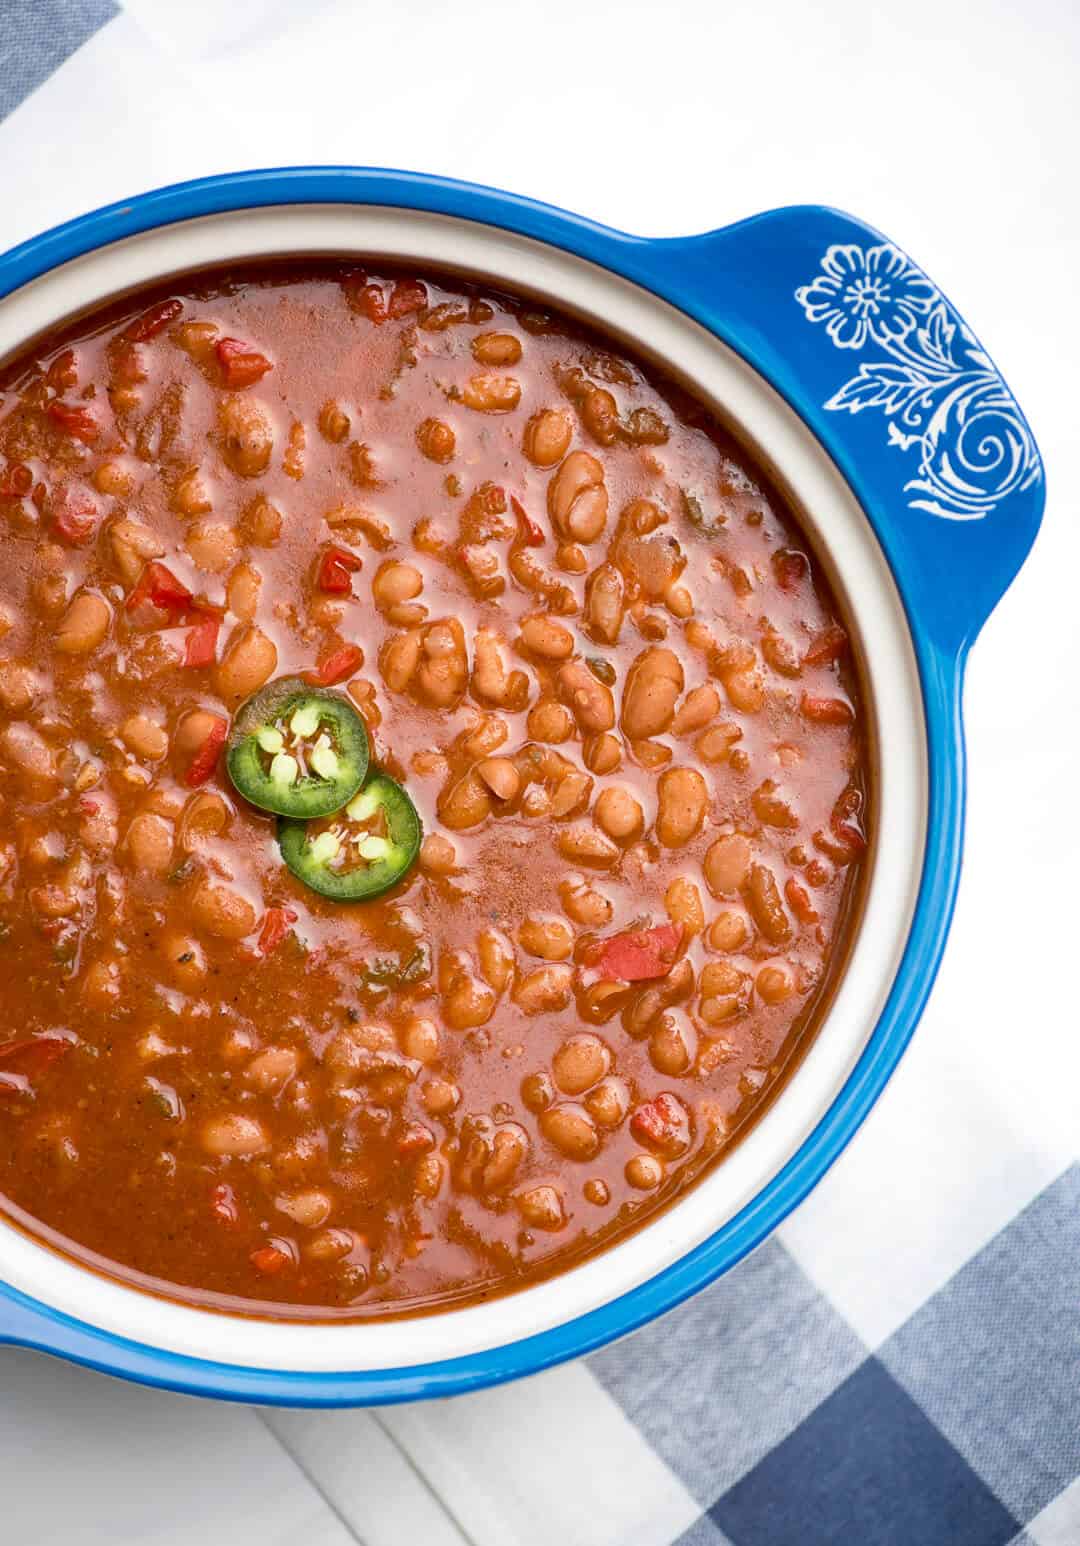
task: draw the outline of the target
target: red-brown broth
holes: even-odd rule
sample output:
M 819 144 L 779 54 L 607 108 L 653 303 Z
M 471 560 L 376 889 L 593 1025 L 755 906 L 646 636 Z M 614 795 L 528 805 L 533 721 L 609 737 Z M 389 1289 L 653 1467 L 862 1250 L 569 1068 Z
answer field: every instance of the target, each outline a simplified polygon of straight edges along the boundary
M 705 409 L 610 344 L 528 303 L 440 278 L 314 261 L 206 275 L 92 314 L 9 365 L 0 379 L 0 925 L 9 1041 L 0 1045 L 0 1191 L 10 1215 L 74 1252 L 185 1298 L 280 1313 L 372 1315 L 446 1305 L 519 1287 L 574 1262 L 648 1220 L 730 1147 L 774 1095 L 817 1029 L 846 947 L 865 847 L 868 719 L 835 600 L 789 510 Z M 427 832 L 417 867 L 383 899 L 345 907 L 311 893 L 282 866 L 271 819 L 237 796 L 219 759 L 205 782 L 190 786 L 207 727 L 266 679 L 315 670 L 349 644 L 364 658 L 340 683 L 367 722 L 376 763 L 408 788 Z M 154 561 L 223 618 L 211 667 L 181 664 L 190 622 L 133 612 L 127 602 Z M 632 984 L 600 977 L 596 941 L 672 922 L 684 929 L 670 976 Z M 334 545 L 361 560 L 348 597 L 319 593 L 318 561 Z M 176 313 L 140 342 L 125 337 L 169 298 Z M 589 717 L 604 689 L 615 724 L 598 732 Z

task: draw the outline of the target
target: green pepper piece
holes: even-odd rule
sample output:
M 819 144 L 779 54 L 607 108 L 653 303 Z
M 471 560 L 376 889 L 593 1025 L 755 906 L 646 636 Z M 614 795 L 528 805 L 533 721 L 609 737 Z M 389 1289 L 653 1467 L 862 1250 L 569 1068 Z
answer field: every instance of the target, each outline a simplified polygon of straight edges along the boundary
M 243 704 L 235 716 L 227 745 L 226 764 L 230 778 L 241 795 L 261 809 L 295 819 L 315 819 L 329 815 L 345 806 L 361 787 L 368 771 L 369 747 L 364 722 L 344 695 L 312 686 L 297 677 L 287 677 L 266 686 Z
M 307 887 L 333 900 L 345 902 L 371 900 L 394 886 L 407 872 L 418 855 L 423 830 L 418 813 L 405 790 L 389 776 L 376 771 L 347 806 L 328 821 L 280 820 L 277 837 L 285 864 Z

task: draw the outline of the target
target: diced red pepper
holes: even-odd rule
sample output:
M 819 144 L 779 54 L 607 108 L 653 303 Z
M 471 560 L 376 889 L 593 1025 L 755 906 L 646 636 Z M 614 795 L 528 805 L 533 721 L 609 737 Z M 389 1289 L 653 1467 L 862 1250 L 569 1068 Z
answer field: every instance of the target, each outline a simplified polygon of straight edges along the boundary
M 293 909 L 286 907 L 275 907 L 266 910 L 258 941 L 258 953 L 264 957 L 270 955 L 287 936 L 292 926 L 298 920 L 298 915 Z
M 363 663 L 363 652 L 357 645 L 347 644 L 334 651 L 324 659 L 314 671 L 307 674 L 308 678 L 314 685 L 331 686 L 338 684 L 355 673 Z
M 800 705 L 801 711 L 805 718 L 815 723 L 833 726 L 845 726 L 854 723 L 854 712 L 851 706 L 846 700 L 835 698 L 820 698 L 803 693 Z
M 183 301 L 173 298 L 156 304 L 146 310 L 130 322 L 120 336 L 130 342 L 137 343 L 146 341 L 156 336 L 181 315 L 183 308 Z
M 600 943 L 598 963 L 603 978 L 630 982 L 661 978 L 669 973 L 676 960 L 683 933 L 682 925 L 666 924 L 646 930 L 633 930 L 608 938 Z
M 38 1077 L 72 1049 L 72 1042 L 56 1037 L 27 1037 L 0 1044 L 0 1095 L 16 1093 Z
M 809 893 L 798 880 L 793 877 L 788 879 L 785 886 L 785 892 L 788 902 L 799 921 L 805 924 L 812 924 L 819 921 L 819 915 L 814 907 Z
M 186 637 L 183 664 L 186 668 L 206 668 L 215 664 L 217 641 L 222 620 L 219 614 L 208 612 L 189 631 Z
M 830 625 L 820 632 L 811 640 L 803 657 L 803 665 L 818 666 L 832 663 L 846 653 L 849 643 L 847 632 L 838 625 Z
M 230 337 L 223 337 L 216 342 L 215 351 L 222 370 L 225 383 L 229 388 L 243 388 L 260 380 L 272 367 L 272 361 L 245 341 Z
M 252 1266 L 262 1275 L 273 1276 L 278 1274 L 293 1263 L 292 1254 L 272 1244 L 268 1244 L 251 1252 L 250 1259 Z
M 78 807 L 81 813 L 87 815 L 96 815 L 100 809 L 100 803 L 96 800 L 83 796 L 78 800 Z
M 34 485 L 34 478 L 31 469 L 23 463 L 13 463 L 8 465 L 0 476 L 0 497 L 11 498 L 22 498 L 29 494 Z
M 422 282 L 415 280 L 397 280 L 392 287 L 387 307 L 388 315 L 393 321 L 421 310 L 427 305 L 428 298 L 426 286 Z
M 689 1112 L 672 1092 L 662 1092 L 651 1101 L 640 1105 L 630 1118 L 630 1130 L 637 1139 L 669 1157 L 675 1157 L 690 1145 L 690 1123 Z
M 427 1126 L 419 1122 L 413 1122 L 408 1124 L 398 1139 L 397 1148 L 402 1155 L 411 1155 L 429 1152 L 435 1145 L 434 1135 Z
M 69 489 L 60 491 L 57 495 L 54 504 L 52 523 L 57 535 L 70 546 L 83 546 L 91 540 L 95 533 L 99 516 L 98 506 L 89 496 Z
M 228 721 L 220 716 L 214 716 L 213 723 L 200 747 L 194 756 L 187 770 L 184 781 L 187 786 L 192 788 L 200 786 L 212 776 L 216 768 L 219 757 L 228 735 Z
M 172 614 L 185 614 L 191 610 L 193 600 L 191 592 L 162 564 L 155 560 L 147 564 L 137 584 L 129 596 L 126 605 L 128 611 L 134 612 L 147 603 Z
M 227 1228 L 234 1228 L 238 1225 L 240 1216 L 239 1206 L 232 1187 L 226 1184 L 220 1184 L 213 1187 L 210 1199 L 211 1210 L 216 1220 Z
M 520 534 L 523 541 L 527 546 L 541 546 L 545 541 L 545 536 L 542 528 L 533 521 L 518 498 L 511 493 L 510 503 L 517 519 Z
M 334 545 L 325 551 L 320 561 L 317 576 L 317 584 L 319 589 L 329 594 L 350 594 L 352 589 L 351 575 L 362 567 L 361 559 L 350 551 Z
M 87 408 L 62 402 L 57 398 L 47 404 L 46 413 L 66 434 L 88 445 L 96 441 L 100 433 L 100 425 L 92 412 Z

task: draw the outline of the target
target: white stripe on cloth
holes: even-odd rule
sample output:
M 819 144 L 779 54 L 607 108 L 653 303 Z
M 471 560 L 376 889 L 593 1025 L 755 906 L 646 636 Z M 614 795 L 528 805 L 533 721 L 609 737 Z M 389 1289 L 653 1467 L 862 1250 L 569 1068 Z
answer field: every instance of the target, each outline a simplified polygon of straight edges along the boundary
M 555 1369 L 523 1383 L 443 1402 L 388 1409 L 377 1418 L 418 1468 L 471 1541 L 490 1546 L 669 1546 L 700 1516 L 700 1506 L 582 1363 Z
M 1080 1479 L 1072 1483 L 1038 1514 L 1027 1527 L 1026 1536 L 1037 1546 L 1076 1546 L 1080 1538 Z
M 470 1539 L 455 1523 L 448 1503 L 433 1492 L 423 1470 L 368 1411 L 335 1412 L 268 1410 L 260 1415 L 309 1478 L 325 1496 L 332 1498 L 337 1511 L 365 1546 L 402 1546 L 403 1541 L 422 1546 L 471 1546 Z

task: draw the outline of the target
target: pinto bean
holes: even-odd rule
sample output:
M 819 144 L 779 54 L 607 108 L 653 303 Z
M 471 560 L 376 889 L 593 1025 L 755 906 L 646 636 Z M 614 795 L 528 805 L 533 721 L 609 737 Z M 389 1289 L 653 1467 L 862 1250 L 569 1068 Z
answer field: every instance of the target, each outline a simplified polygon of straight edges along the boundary
M 22 722 L 15 722 L 4 727 L 0 734 L 0 756 L 22 779 L 30 798 L 44 798 L 53 790 L 58 774 L 55 754 L 50 746 L 33 726 Z
M 108 632 L 112 614 L 109 605 L 101 596 L 89 591 L 81 591 L 73 599 L 54 636 L 53 645 L 56 650 L 64 654 L 77 655 L 90 653 L 100 645 Z
M 610 1050 L 597 1035 L 585 1032 L 568 1037 L 556 1051 L 552 1060 L 552 1072 L 556 1085 L 563 1094 L 574 1096 L 582 1094 L 600 1081 L 610 1070 L 612 1060 Z
M 701 829 L 708 806 L 708 789 L 701 774 L 691 768 L 675 768 L 664 771 L 658 782 L 658 812 L 656 822 L 656 834 L 662 844 L 668 848 L 682 847 L 692 840 Z
M 479 701 L 506 708 L 515 709 L 522 707 L 528 694 L 528 678 L 524 672 L 518 670 L 508 671 L 503 656 L 501 643 L 497 635 L 490 629 L 480 628 L 475 636 L 473 670 L 470 689 Z
M 420 869 L 427 875 L 450 875 L 457 869 L 457 853 L 452 842 L 440 834 L 429 834 L 424 840 L 420 851 L 419 862 Z
M 706 852 L 703 867 L 706 881 L 710 891 L 717 896 L 730 896 L 736 894 L 744 884 L 749 873 L 751 861 L 751 849 L 748 840 L 740 834 L 734 833 L 719 837 Z
M 566 1217 L 561 1194 L 556 1187 L 546 1184 L 530 1188 L 516 1195 L 514 1200 L 523 1221 L 531 1228 L 555 1232 L 565 1226 Z
M 213 501 L 206 482 L 199 468 L 192 468 L 184 474 L 174 488 L 170 500 L 170 507 L 181 516 L 188 517 L 209 513 L 213 507 Z
M 270 1148 L 270 1139 L 263 1125 L 255 1118 L 239 1113 L 228 1113 L 212 1119 L 203 1126 L 201 1134 L 201 1143 L 205 1152 L 216 1158 L 247 1158 L 264 1153 Z
M 228 887 L 204 880 L 192 894 L 190 903 L 192 916 L 196 924 L 204 933 L 227 940 L 238 940 L 253 932 L 256 921 L 256 911 L 248 900 Z
M 564 921 L 552 915 L 532 915 L 524 920 L 518 931 L 518 941 L 528 954 L 547 961 L 560 961 L 569 958 L 573 947 L 573 933 Z
M 491 366 L 513 366 L 522 358 L 522 346 L 520 341 L 515 335 L 505 332 L 488 332 L 475 336 L 471 343 L 471 351 L 478 363 Z
M 191 530 L 185 542 L 185 548 L 196 567 L 208 573 L 221 573 L 230 567 L 236 556 L 238 544 L 237 537 L 231 528 L 221 523 L 200 523 Z
M 539 1115 L 539 1126 L 545 1137 L 563 1154 L 570 1158 L 580 1161 L 593 1158 L 600 1150 L 600 1138 L 593 1120 L 586 1109 L 573 1103 L 567 1102 L 552 1106 Z
M 166 873 L 170 865 L 173 845 L 173 830 L 171 824 L 160 816 L 151 812 L 141 812 L 134 817 L 128 829 L 126 840 L 127 853 L 134 868 L 149 874 L 160 876 Z
M 521 777 L 513 761 L 504 757 L 489 757 L 480 762 L 475 771 L 499 801 L 505 802 L 511 800 L 519 793 L 521 786 Z
M 308 1188 L 299 1192 L 279 1195 L 275 1200 L 275 1207 L 302 1228 L 319 1228 L 326 1223 L 333 1211 L 334 1202 L 329 1193 L 319 1188 Z
M 5 660 L 0 662 L 0 703 L 8 714 L 18 714 L 29 708 L 34 699 L 36 688 L 35 678 L 29 666 L 19 662 Z
M 256 615 L 261 587 L 261 575 L 248 563 L 239 563 L 234 570 L 227 581 L 226 592 L 229 610 L 238 618 L 244 621 L 252 621 Z
M 268 412 L 253 398 L 237 394 L 225 397 L 218 410 L 218 423 L 222 456 L 232 471 L 243 477 L 256 477 L 265 472 L 269 464 L 274 444 L 274 428 Z
M 573 713 L 580 729 L 585 735 L 593 735 L 611 730 L 615 722 L 614 702 L 610 689 L 596 678 L 583 660 L 571 660 L 560 667 L 557 678 L 559 690 Z
M 622 745 L 617 737 L 609 733 L 605 733 L 586 738 L 582 750 L 583 760 L 589 771 L 601 776 L 613 773 L 620 767 L 622 759 Z
M 159 558 L 164 554 L 164 547 L 157 537 L 146 527 L 137 522 L 129 520 L 119 520 L 109 528 L 109 539 L 115 560 L 125 583 L 132 586 L 137 582 L 146 562 Z
M 677 876 L 670 883 L 665 894 L 665 907 L 673 923 L 681 925 L 687 934 L 700 934 L 704 928 L 704 910 L 700 892 L 697 886 L 685 876 Z
M 524 619 L 521 624 L 520 637 L 522 646 L 532 654 L 544 660 L 567 660 L 573 654 L 574 642 L 572 633 L 553 619 L 543 614 L 535 614 Z
M 437 803 L 437 812 L 440 820 L 452 830 L 464 830 L 477 825 L 492 813 L 492 798 L 490 790 L 473 769 L 442 792 Z
M 576 826 L 560 832 L 557 841 L 558 852 L 570 862 L 602 868 L 611 868 L 619 858 L 619 849 L 605 834 L 592 827 Z
M 468 408 L 476 411 L 494 414 L 504 414 L 512 411 L 518 406 L 521 396 L 521 386 L 513 377 L 494 374 L 477 374 L 468 379 L 462 390 L 462 400 Z
M 349 415 L 339 403 L 333 400 L 327 400 L 320 409 L 318 423 L 320 433 L 330 444 L 341 444 L 349 434 L 351 426 Z
M 299 1054 L 292 1047 L 268 1047 L 252 1058 L 244 1072 L 245 1079 L 263 1094 L 277 1094 L 296 1074 L 299 1064 Z
M 401 1032 L 401 1040 L 402 1050 L 406 1056 L 422 1064 L 428 1065 L 434 1063 L 439 1056 L 441 1041 L 439 1030 L 434 1020 L 424 1017 L 413 1017 L 406 1022 Z
M 603 563 L 591 576 L 586 586 L 584 616 L 585 627 L 591 637 L 602 643 L 613 644 L 617 641 L 623 620 L 625 608 L 625 590 L 623 578 L 618 569 L 610 563 Z
M 434 708 L 449 708 L 463 694 L 468 678 L 468 664 L 464 632 L 461 624 L 455 617 L 430 624 L 423 631 L 421 654 L 415 676 L 415 689 L 418 697 L 428 706 Z
M 245 625 L 234 633 L 216 670 L 217 688 L 222 697 L 235 703 L 251 695 L 273 676 L 277 666 L 277 649 L 272 640 L 255 625 Z
M 784 908 L 776 878 L 772 870 L 766 865 L 757 863 L 750 866 L 744 885 L 747 905 L 755 923 L 763 936 L 773 944 L 787 943 L 791 935 L 791 925 Z
M 207 965 L 201 945 L 194 937 L 176 929 L 169 929 L 161 936 L 159 948 L 170 975 L 176 986 L 186 993 L 196 992 L 202 985 L 207 975 Z
M 565 706 L 550 699 L 541 699 L 530 711 L 527 723 L 528 734 L 532 740 L 548 744 L 560 744 L 568 740 L 573 734 L 574 720 Z
M 515 963 L 513 947 L 505 935 L 497 928 L 487 928 L 480 933 L 477 939 L 477 953 L 481 974 L 488 985 L 497 993 L 503 992 L 511 981 Z
M 384 683 L 391 692 L 405 692 L 419 663 L 422 646 L 422 630 L 415 628 L 404 633 L 396 635 L 387 642 L 380 653 L 379 664 Z
M 453 428 L 441 418 L 428 417 L 421 422 L 417 430 L 417 441 L 422 454 L 431 461 L 444 465 L 452 459 L 456 445 L 456 438 Z
M 608 499 L 602 464 L 588 452 L 576 451 L 568 456 L 551 479 L 548 488 L 548 510 L 555 528 L 566 538 L 574 542 L 591 543 L 602 534 L 607 519 Z
M 516 1124 L 508 1123 L 499 1127 L 492 1138 L 491 1157 L 483 1167 L 480 1178 L 480 1190 L 487 1194 L 495 1193 L 509 1186 L 528 1154 L 529 1140 L 525 1130 Z
M 390 562 L 382 565 L 375 575 L 372 584 L 372 596 L 376 606 L 383 610 L 414 599 L 423 591 L 423 578 L 419 570 L 412 564 L 401 562 Z
M 526 457 L 536 466 L 543 468 L 553 467 L 566 455 L 572 436 L 572 421 L 567 409 L 557 408 L 543 410 L 532 416 L 526 425 L 523 438 L 523 450 Z
M 640 803 L 628 789 L 618 784 L 604 789 L 598 797 L 595 807 L 595 820 L 602 830 L 615 841 L 621 843 L 633 842 L 640 836 L 644 826 L 644 814 Z
M 560 901 L 564 911 L 572 920 L 585 927 L 597 929 L 607 926 L 613 915 L 613 906 L 609 899 L 587 883 L 582 876 L 568 878 L 560 883 L 559 890 Z
M 664 733 L 672 724 L 676 701 L 683 691 L 684 672 L 678 659 L 670 649 L 653 647 L 645 650 L 636 658 L 630 669 L 623 695 L 621 726 L 628 738 L 634 741 L 645 740 Z
M 461 972 L 454 979 L 442 998 L 443 1019 L 451 1029 L 460 1030 L 475 1028 L 485 1024 L 494 1011 L 496 1004 L 496 994 L 488 985 L 469 973 Z
M 672 733 L 679 736 L 690 734 L 703 729 L 715 718 L 720 708 L 720 700 L 718 692 L 709 682 L 691 690 L 677 710 L 671 726 Z
M 534 969 L 521 976 L 515 984 L 511 995 L 515 1004 L 524 1013 L 530 1015 L 560 1011 L 566 1008 L 571 999 L 572 973 L 570 966 L 560 963 L 546 965 Z

